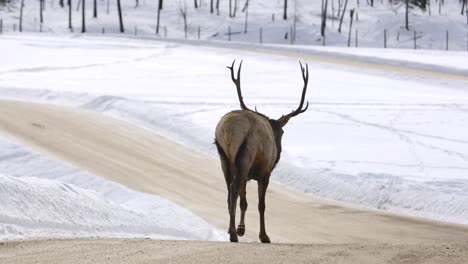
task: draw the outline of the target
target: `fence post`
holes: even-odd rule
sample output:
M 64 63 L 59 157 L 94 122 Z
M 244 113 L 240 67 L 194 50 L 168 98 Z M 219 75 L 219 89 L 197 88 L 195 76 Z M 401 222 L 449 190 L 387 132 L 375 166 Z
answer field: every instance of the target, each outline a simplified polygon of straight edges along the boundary
M 449 48 L 449 32 L 450 31 L 446 30 L 446 48 L 447 52 Z
M 259 39 L 261 45 L 263 42 L 263 31 L 261 27 L 259 33 Z
M 414 49 L 417 49 L 416 40 L 416 30 L 414 30 Z
M 355 32 L 355 47 L 358 47 L 358 29 L 356 29 Z
M 293 28 L 291 25 L 290 30 L 290 44 L 293 45 Z
M 198 26 L 198 40 L 200 40 L 200 26 Z
M 387 48 L 387 29 L 384 29 L 384 48 Z
M 231 28 L 232 27 L 228 26 L 228 41 L 231 41 Z

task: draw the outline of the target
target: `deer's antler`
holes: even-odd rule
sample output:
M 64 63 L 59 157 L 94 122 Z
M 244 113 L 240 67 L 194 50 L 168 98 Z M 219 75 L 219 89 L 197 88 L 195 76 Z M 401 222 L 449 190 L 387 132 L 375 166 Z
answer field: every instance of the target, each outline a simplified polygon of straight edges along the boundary
M 306 62 L 306 66 L 305 69 L 300 61 L 299 61 L 303 79 L 304 83 L 304 85 L 303 89 L 300 103 L 297 109 L 286 115 L 283 115 L 279 120 L 283 127 L 287 122 L 288 122 L 290 118 L 298 115 L 304 112 L 308 109 L 308 103 L 307 101 L 306 106 L 303 110 L 302 108 L 304 103 L 307 90 L 309 75 L 308 69 L 308 65 Z
M 231 72 L 231 76 L 232 80 L 236 86 L 237 90 L 237 92 L 240 104 L 242 110 L 252 111 L 245 105 L 242 94 L 240 82 L 240 76 L 242 64 L 243 61 L 241 61 L 239 66 L 237 74 L 237 78 L 235 77 L 234 70 L 235 60 L 234 60 L 231 66 L 227 66 L 228 70 L 229 68 Z

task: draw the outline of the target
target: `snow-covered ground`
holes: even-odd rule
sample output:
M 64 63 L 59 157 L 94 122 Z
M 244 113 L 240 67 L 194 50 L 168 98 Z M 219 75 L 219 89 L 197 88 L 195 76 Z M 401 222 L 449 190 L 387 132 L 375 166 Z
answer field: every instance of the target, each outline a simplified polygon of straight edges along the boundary
M 348 1 L 340 34 L 338 30 L 341 16 L 337 13 L 344 9 L 344 1 L 330 0 L 328 4 L 328 16 L 325 42 L 327 46 L 347 46 L 350 19 L 349 10 L 354 8 L 356 13 L 351 32 L 351 46 L 355 45 L 357 32 L 358 46 L 380 48 L 384 47 L 384 38 L 387 37 L 387 47 L 396 48 L 414 48 L 414 35 L 416 31 L 416 45 L 418 49 L 446 49 L 446 35 L 447 29 L 449 34 L 449 50 L 468 50 L 468 22 L 467 15 L 461 15 L 461 4 L 457 1 L 445 1 L 439 14 L 436 0 L 427 1 L 431 5 L 425 12 L 416 8 L 411 10 L 409 16 L 409 31 L 405 27 L 405 7 L 401 4 L 392 4 L 387 1 L 374 1 L 374 8 L 369 5 L 370 1 Z M 320 33 L 322 0 L 288 0 L 288 20 L 283 20 L 283 0 L 250 0 L 248 11 L 248 27 L 245 29 L 246 12 L 242 12 L 246 1 L 239 0 L 239 10 L 234 18 L 230 18 L 228 5 L 230 1 L 220 1 L 220 15 L 210 14 L 210 1 L 200 0 L 202 7 L 195 9 L 192 1 L 187 1 L 187 22 L 188 28 L 187 39 L 198 39 L 198 33 L 200 28 L 200 40 L 229 40 L 228 32 L 233 33 L 230 40 L 254 43 L 260 42 L 260 29 L 262 29 L 262 43 L 291 44 L 291 28 L 295 28 L 295 44 L 306 45 L 322 45 L 323 41 Z M 23 27 L 23 32 L 45 32 L 57 34 L 68 34 L 68 7 L 60 8 L 58 0 L 45 0 L 44 21 L 41 28 L 38 2 L 25 1 Z M 136 6 L 136 0 L 121 0 L 125 35 L 155 35 L 156 27 L 157 1 L 138 0 L 140 5 Z M 92 1 L 86 4 L 86 33 L 102 34 L 103 29 L 106 34 L 119 32 L 116 1 L 100 0 L 98 4 L 98 16 L 94 19 Z M 185 38 L 184 21 L 179 13 L 185 1 L 164 1 L 164 7 L 161 12 L 159 36 L 163 37 L 178 38 Z M 4 7 L 0 6 L 0 19 L 3 19 L 4 31 L 11 32 L 19 27 L 20 0 L 11 0 L 12 3 Z M 72 12 L 73 32 L 81 32 L 81 9 L 76 5 L 82 1 L 74 1 Z M 337 5 L 341 1 L 341 8 Z
M 212 227 L 198 216 L 168 200 L 152 195 L 137 192 L 119 184 L 108 181 L 66 163 L 41 155 L 30 149 L 16 143 L 2 135 L 0 139 L 0 240 L 42 237 L 119 237 L 175 239 L 216 240 L 226 240 L 226 234 Z
M 309 110 L 291 121 L 285 129 L 282 159 L 272 176 L 275 181 L 316 195 L 379 209 L 449 221 L 468 224 L 468 85 L 466 79 L 449 79 L 364 68 L 312 60 L 303 54 L 304 61 L 309 62 L 310 80 L 307 98 L 310 103 Z M 15 49 L 14 53 L 3 53 L 0 63 L 0 97 L 60 104 L 92 110 L 132 122 L 215 158 L 217 154 L 212 144 L 216 123 L 223 114 L 238 107 L 237 97 L 226 66 L 234 59 L 244 59 L 242 74 L 242 86 L 246 104 L 272 117 L 278 117 L 296 108 L 303 84 L 296 58 L 264 54 L 238 50 L 186 45 L 176 43 L 120 38 L 83 37 L 79 35 L 57 37 L 29 36 L 4 36 L 0 44 L 0 50 Z M 126 204 L 116 196 L 106 195 L 109 183 L 81 171 L 92 184 L 69 179 L 77 172 L 73 169 L 51 173 L 41 158 L 31 168 L 38 172 L 18 171 L 8 158 L 0 160 L 0 172 L 10 190 L 23 189 L 32 182 L 42 182 L 41 188 L 51 188 L 55 194 L 50 201 L 53 205 L 59 193 L 72 198 L 73 192 L 61 187 L 68 186 L 82 197 L 103 205 L 111 202 L 118 209 L 114 216 L 131 217 L 126 210 L 140 212 L 135 206 L 145 199 L 120 186 L 119 190 L 135 197 L 135 204 Z M 137 219 L 148 224 L 138 229 L 129 228 L 126 235 L 152 236 L 144 232 L 148 226 L 156 225 L 154 236 L 218 239 L 217 233 L 207 226 L 207 233 L 197 233 L 193 230 L 173 232 L 164 229 L 165 223 L 147 222 L 147 214 Z M 442 64 L 446 67 L 456 67 L 467 60 L 468 55 L 449 53 L 432 53 L 432 64 Z M 162 215 L 150 217 L 164 221 L 163 215 L 177 215 L 180 209 L 170 207 Z M 405 60 L 407 52 L 391 50 L 394 59 Z M 24 178 L 20 181 L 9 176 L 33 176 L 47 179 Z M 374 50 L 374 56 L 386 56 L 386 51 Z M 109 230 L 117 234 L 121 231 L 111 226 Z M 100 218 L 99 212 L 93 212 L 94 218 Z M 189 221 L 201 221 L 194 216 Z M 152 202 L 158 206 L 166 202 Z M 95 231 L 100 236 L 108 233 Z M 41 191 L 30 190 L 35 195 Z M 79 223 L 86 227 L 88 221 Z

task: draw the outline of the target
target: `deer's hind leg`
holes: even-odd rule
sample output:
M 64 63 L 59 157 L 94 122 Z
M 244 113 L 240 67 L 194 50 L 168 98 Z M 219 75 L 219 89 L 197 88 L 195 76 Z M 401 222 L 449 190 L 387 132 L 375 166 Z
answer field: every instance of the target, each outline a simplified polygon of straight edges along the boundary
M 245 213 L 247 209 L 248 205 L 246 197 L 246 190 L 247 180 L 243 180 L 241 184 L 240 195 L 240 202 L 241 216 L 239 224 L 237 228 L 237 234 L 242 237 L 245 233 L 245 221 L 244 223 L 245 217 Z
M 266 206 L 265 205 L 265 199 L 266 191 L 268 187 L 269 184 L 270 172 L 268 172 L 258 179 L 258 193 L 259 199 L 258 208 L 260 216 L 260 228 L 259 239 L 260 239 L 262 243 L 270 243 L 270 240 L 266 232 L 265 223 L 265 219 L 264 214 Z
M 228 210 L 230 217 L 230 222 L 228 232 L 230 235 L 230 242 L 238 242 L 238 240 L 235 228 L 235 214 L 237 198 L 238 188 L 234 187 L 237 185 L 234 181 L 234 176 L 236 173 L 236 169 L 234 164 L 231 164 L 227 156 L 221 147 L 215 139 L 215 144 L 217 148 L 221 161 L 221 165 L 225 179 L 228 192 L 227 198 Z

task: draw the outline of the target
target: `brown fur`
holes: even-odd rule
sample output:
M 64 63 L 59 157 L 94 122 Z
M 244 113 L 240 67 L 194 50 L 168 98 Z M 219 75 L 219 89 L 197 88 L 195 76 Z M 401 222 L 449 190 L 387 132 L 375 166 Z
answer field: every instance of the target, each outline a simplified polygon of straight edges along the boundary
M 279 120 L 271 119 L 260 113 L 252 111 L 245 106 L 240 89 L 240 71 L 242 63 L 239 67 L 238 78 L 234 78 L 233 64 L 230 68 L 233 82 L 236 84 L 238 95 L 242 110 L 231 111 L 222 117 L 215 130 L 215 141 L 220 157 L 222 169 L 224 174 L 228 191 L 228 208 L 230 216 L 229 233 L 231 242 L 238 242 L 238 236 L 242 236 L 245 232 L 245 212 L 248 206 L 246 198 L 246 185 L 248 180 L 255 179 L 258 183 L 259 202 L 258 207 L 260 214 L 260 232 L 259 237 L 262 243 L 269 243 L 270 239 L 266 233 L 264 220 L 265 202 L 265 194 L 268 186 L 271 173 L 280 158 L 281 150 L 281 141 L 283 133 L 282 127 L 288 122 L 290 118 L 306 111 L 308 105 L 302 110 L 308 79 L 308 68 L 306 75 L 305 69 L 301 66 L 305 85 L 304 85 L 301 102 L 298 109 L 287 115 L 283 116 Z M 236 207 L 238 196 L 240 196 L 241 218 L 236 231 L 235 224 Z

